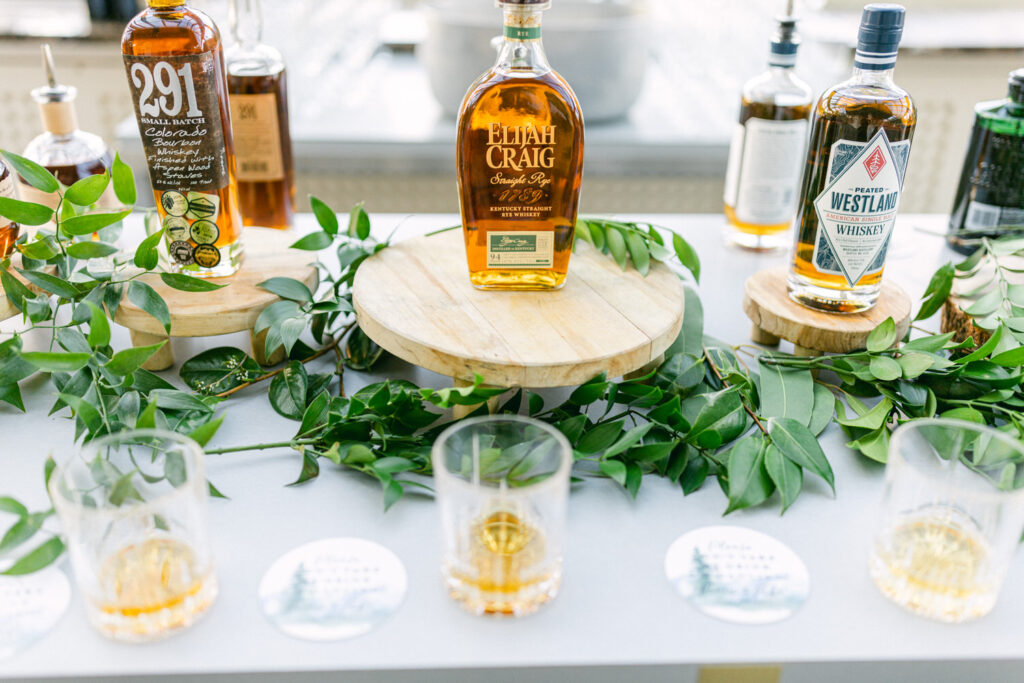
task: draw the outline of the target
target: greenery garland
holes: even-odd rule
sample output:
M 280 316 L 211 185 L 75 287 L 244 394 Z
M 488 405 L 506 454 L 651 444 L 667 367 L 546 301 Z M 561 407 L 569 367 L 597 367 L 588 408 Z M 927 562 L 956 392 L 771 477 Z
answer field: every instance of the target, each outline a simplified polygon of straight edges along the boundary
M 131 170 L 117 158 L 109 175 L 93 176 L 64 189 L 48 171 L 17 155 L 3 154 L 27 183 L 58 198 L 57 209 L 0 197 L 0 214 L 25 225 L 56 225 L 17 242 L 23 260 L 19 272 L 37 291 L 15 279 L 10 260 L 0 262 L 0 283 L 28 325 L 0 344 L 0 400 L 24 411 L 19 383 L 38 372 L 48 374 L 58 396 L 49 414 L 67 411 L 75 418 L 75 438 L 85 441 L 125 429 L 155 427 L 187 434 L 206 447 L 226 416 L 217 412 L 236 392 L 265 381 L 272 409 L 298 423 L 294 436 L 280 442 L 205 448 L 208 455 L 276 448 L 294 448 L 301 461 L 294 486 L 318 477 L 323 460 L 379 480 L 387 509 L 409 491 L 429 490 L 430 445 L 449 423 L 445 408 L 481 404 L 507 390 L 482 386 L 480 377 L 471 387 L 432 389 L 389 378 L 346 395 L 343 369 L 370 370 L 383 353 L 355 324 L 350 291 L 358 265 L 390 244 L 370 237 L 370 219 L 361 204 L 353 208 L 344 227 L 332 209 L 311 196 L 311 206 L 321 229 L 299 239 L 292 248 L 335 251 L 341 267 L 336 275 L 321 265 L 322 284 L 315 293 L 292 278 L 273 278 L 260 285 L 282 298 L 260 314 L 255 331 L 266 331 L 267 354 L 283 347 L 289 359 L 280 367 L 269 371 L 240 349 L 224 347 L 207 350 L 181 364 L 180 375 L 189 392 L 140 367 L 161 345 L 117 351 L 110 346 L 110 321 L 124 295 L 170 329 L 168 306 L 139 276 L 156 270 L 167 285 L 185 291 L 209 291 L 223 285 L 159 270 L 161 230 L 147 237 L 130 257 L 112 243 L 136 199 Z M 574 448 L 576 477 L 610 477 L 635 498 L 646 474 L 667 478 L 689 495 L 714 477 L 727 497 L 726 513 L 767 502 L 776 491 L 782 512 L 799 496 L 806 472 L 834 487 L 834 474 L 816 437 L 835 420 L 850 437 L 849 447 L 884 463 L 890 431 L 902 421 L 936 415 L 975 420 L 1024 436 L 1023 348 L 1016 333 L 1024 309 L 1007 290 L 989 317 L 999 331 L 976 350 L 971 340 L 956 343 L 949 334 L 898 340 L 892 319 L 871 333 L 865 351 L 808 359 L 722 342 L 704 335 L 702 306 L 695 291 L 687 287 L 684 326 L 658 369 L 645 377 L 615 382 L 601 374 L 573 390 L 566 401 L 551 407 L 529 389 L 516 389 L 498 411 L 527 414 L 560 428 Z M 677 260 L 696 279 L 701 275 L 698 255 L 680 235 L 659 226 L 594 218 L 579 221 L 576 236 L 612 257 L 624 270 L 630 264 L 645 275 L 652 261 Z M 43 528 L 53 509 L 33 512 L 13 497 L 0 497 L 0 511 L 15 518 L 0 540 L 0 561 L 39 535 L 49 536 L 6 567 L 5 574 L 25 574 L 49 565 L 63 553 L 62 539 Z M 928 318 L 943 304 L 956 273 L 972 273 L 985 254 L 956 269 L 947 263 L 931 281 L 919 318 Z M 106 214 L 91 208 L 110 182 L 126 210 Z M 21 338 L 36 330 L 50 335 L 48 352 L 24 352 Z M 109 483 L 130 494 L 134 473 L 105 468 Z M 334 373 L 309 373 L 306 363 L 331 352 L 336 360 Z M 494 453 L 493 470 L 515 470 L 515 453 Z M 986 255 L 1008 248 L 1000 241 L 986 244 Z M 47 458 L 43 474 L 47 480 L 55 465 Z M 309 347 L 301 338 L 307 332 L 319 348 Z

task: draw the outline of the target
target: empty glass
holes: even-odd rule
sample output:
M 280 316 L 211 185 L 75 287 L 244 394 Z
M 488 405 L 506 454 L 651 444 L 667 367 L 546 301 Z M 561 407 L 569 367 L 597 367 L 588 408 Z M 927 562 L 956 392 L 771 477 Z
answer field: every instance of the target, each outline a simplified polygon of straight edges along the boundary
M 1024 528 L 1024 445 L 1010 435 L 980 424 L 956 420 L 924 419 L 910 422 L 894 431 L 890 444 L 881 517 L 870 558 L 870 573 L 879 589 L 894 602 L 920 615 L 946 622 L 966 621 L 987 614 L 993 607 Z
M 563 434 L 549 425 L 531 419 L 513 416 L 491 416 L 460 421 L 443 432 L 433 446 L 433 465 L 442 530 L 442 573 L 450 595 L 468 610 L 476 614 L 525 615 L 533 612 L 556 596 L 560 584 L 572 450 Z
M 48 486 L 64 532 L 77 586 L 83 595 L 88 618 L 101 633 L 117 640 L 146 641 L 165 637 L 194 623 L 210 606 L 218 593 L 207 525 L 208 489 L 205 476 L 204 455 L 197 442 L 177 434 L 156 430 L 135 430 L 109 436 L 84 444 L 74 456 L 55 470 Z

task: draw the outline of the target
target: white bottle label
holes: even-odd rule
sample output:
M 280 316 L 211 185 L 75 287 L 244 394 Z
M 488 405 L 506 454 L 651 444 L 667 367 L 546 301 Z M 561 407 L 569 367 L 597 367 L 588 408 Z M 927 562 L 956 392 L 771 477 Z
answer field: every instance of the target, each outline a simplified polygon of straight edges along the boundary
M 866 274 L 878 272 L 883 266 L 898 207 L 909 148 L 909 141 L 890 144 L 882 129 L 867 143 L 839 139 L 831 148 L 828 171 L 830 182 L 813 202 L 820 225 L 812 261 L 819 271 L 842 275 L 849 286 L 855 286 Z
M 773 225 L 789 222 L 794 215 L 802 163 L 804 159 L 807 130 L 807 120 L 779 121 L 751 118 L 734 133 L 727 173 L 725 203 L 733 208 L 738 221 L 758 225 Z
M 969 204 L 964 223 L 966 229 L 974 231 L 983 231 L 1007 227 L 1016 227 L 1024 225 L 1024 209 L 1011 207 L 1002 207 L 971 200 Z

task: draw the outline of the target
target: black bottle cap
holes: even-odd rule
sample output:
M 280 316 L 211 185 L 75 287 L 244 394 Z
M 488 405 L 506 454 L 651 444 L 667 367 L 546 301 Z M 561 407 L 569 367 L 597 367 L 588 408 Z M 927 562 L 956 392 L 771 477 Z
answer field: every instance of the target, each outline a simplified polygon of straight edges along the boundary
M 1009 81 L 1008 95 L 1010 99 L 1019 104 L 1024 104 L 1024 68 L 1013 71 L 1009 73 Z
M 858 37 L 856 63 L 863 68 L 890 68 L 894 62 L 904 27 L 905 8 L 899 4 L 876 3 L 864 6 Z

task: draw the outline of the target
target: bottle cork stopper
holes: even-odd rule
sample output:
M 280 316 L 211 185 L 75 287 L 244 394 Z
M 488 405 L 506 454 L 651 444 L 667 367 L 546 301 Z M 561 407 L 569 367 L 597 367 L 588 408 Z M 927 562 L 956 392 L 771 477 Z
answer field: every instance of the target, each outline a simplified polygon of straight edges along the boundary
M 58 84 L 56 76 L 52 53 L 49 44 L 43 44 L 42 49 L 43 65 L 47 80 L 47 85 L 33 90 L 31 94 L 37 102 L 44 129 L 54 135 L 67 135 L 77 129 L 77 120 L 73 102 L 77 94 L 75 88 Z
M 68 135 L 77 129 L 77 120 L 74 106 L 71 101 L 54 101 L 46 102 L 40 101 L 38 107 L 44 129 L 51 134 L 59 136 Z

